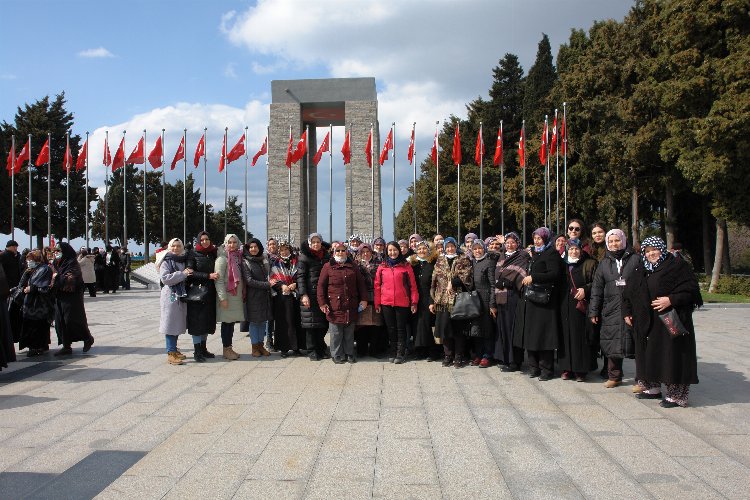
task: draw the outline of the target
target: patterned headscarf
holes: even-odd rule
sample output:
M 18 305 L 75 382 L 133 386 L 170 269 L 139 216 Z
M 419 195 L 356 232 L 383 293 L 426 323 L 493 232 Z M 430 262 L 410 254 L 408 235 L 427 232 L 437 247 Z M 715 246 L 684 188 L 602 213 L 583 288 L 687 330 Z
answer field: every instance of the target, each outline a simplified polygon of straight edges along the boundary
M 644 265 L 648 272 L 653 272 L 667 257 L 667 247 L 665 242 L 661 238 L 654 236 L 650 236 L 643 241 L 641 245 L 641 254 Z M 662 252 L 656 263 L 651 263 L 647 258 L 645 254 L 646 247 L 653 247 L 658 249 Z
M 514 239 L 519 246 L 520 246 L 521 242 L 521 240 L 519 236 L 516 232 L 509 232 L 503 237 L 507 240 L 508 239 Z
M 544 243 L 542 247 L 534 247 L 535 252 L 541 252 L 545 250 L 550 246 L 551 242 L 551 232 L 548 228 L 544 227 L 540 227 L 533 232 L 531 237 L 538 236 L 542 239 Z

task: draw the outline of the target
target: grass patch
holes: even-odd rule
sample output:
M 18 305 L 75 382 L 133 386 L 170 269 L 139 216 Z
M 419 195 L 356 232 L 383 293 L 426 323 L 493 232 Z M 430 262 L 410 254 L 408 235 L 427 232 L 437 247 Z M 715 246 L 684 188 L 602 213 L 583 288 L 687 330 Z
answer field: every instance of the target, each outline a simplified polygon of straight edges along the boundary
M 709 293 L 704 291 L 702 293 L 702 297 L 705 303 L 750 303 L 750 297 L 743 295 L 726 294 L 716 293 Z

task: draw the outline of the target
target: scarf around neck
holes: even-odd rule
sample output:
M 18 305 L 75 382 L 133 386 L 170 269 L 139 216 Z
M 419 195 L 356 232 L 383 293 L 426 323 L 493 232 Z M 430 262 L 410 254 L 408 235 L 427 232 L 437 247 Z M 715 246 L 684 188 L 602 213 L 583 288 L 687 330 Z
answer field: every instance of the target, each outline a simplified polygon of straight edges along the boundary
M 242 257 L 242 253 L 240 249 L 233 251 L 226 251 L 227 263 L 227 292 L 236 297 L 241 279 L 241 273 L 240 264 Z

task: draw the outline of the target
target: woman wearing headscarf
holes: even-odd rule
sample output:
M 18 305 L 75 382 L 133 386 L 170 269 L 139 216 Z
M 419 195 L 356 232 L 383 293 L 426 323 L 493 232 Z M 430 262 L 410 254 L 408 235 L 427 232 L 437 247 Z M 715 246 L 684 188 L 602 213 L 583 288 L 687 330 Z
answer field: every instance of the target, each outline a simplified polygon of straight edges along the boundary
M 104 276 L 104 284 L 105 288 L 103 293 L 108 294 L 110 291 L 115 294 L 119 284 L 118 276 L 120 272 L 120 262 L 119 249 L 115 248 L 108 244 L 106 246 L 106 252 L 104 256 L 105 263 Z
M 95 256 L 90 253 L 86 247 L 81 247 L 77 259 L 80 266 L 85 287 L 87 288 L 90 297 L 96 297 L 96 283 L 97 281 L 94 266 Z
M 378 263 L 383 260 L 385 256 L 385 252 L 386 242 L 383 237 L 378 237 L 373 240 L 373 245 L 372 250 L 374 254 L 374 258 Z
M 509 232 L 504 238 L 505 250 L 497 262 L 495 269 L 495 302 L 497 309 L 497 339 L 494 350 L 494 356 L 501 365 L 501 370 L 507 372 L 514 372 L 519 370 L 523 360 L 524 353 L 522 348 L 513 346 L 513 335 L 518 303 L 522 288 L 522 280 L 526 277 L 530 256 L 526 251 L 520 248 L 520 238 L 516 232 Z
M 42 355 L 49 348 L 50 340 L 50 326 L 54 316 L 53 296 L 50 289 L 52 278 L 52 269 L 43 258 L 41 252 L 37 250 L 31 250 L 26 257 L 26 268 L 18 286 L 23 292 L 22 318 L 19 349 L 29 348 L 26 356 L 30 357 Z
M 543 304 L 534 302 L 522 296 L 518 304 L 514 335 L 514 346 L 526 349 L 531 378 L 538 377 L 540 381 L 552 380 L 554 372 L 554 350 L 560 348 L 560 328 L 559 301 L 560 293 L 566 293 L 563 262 L 553 244 L 551 232 L 546 227 L 541 227 L 533 232 L 533 250 L 526 277 L 521 282 L 526 287 L 534 286 L 546 290 L 549 294 L 549 301 Z
M 493 358 L 494 345 L 496 340 L 495 321 L 497 314 L 497 308 L 495 303 L 494 278 L 496 263 L 496 258 L 487 252 L 484 243 L 481 239 L 475 238 L 471 244 L 470 250 L 473 255 L 473 285 L 482 300 L 483 306 L 481 317 L 474 321 L 479 325 L 479 336 L 472 338 L 474 357 L 470 365 L 485 368 L 491 365 Z
M 425 241 L 421 241 L 416 244 L 416 254 L 409 259 L 414 273 L 419 299 L 416 313 L 410 317 L 416 354 L 418 358 L 425 358 L 429 362 L 440 358 L 440 346 L 436 344 L 433 332 L 435 317 L 430 311 L 429 307 L 431 302 L 430 292 L 435 262 L 437 254 L 431 250 L 430 245 Z
M 156 265 L 161 281 L 164 285 L 161 289 L 160 298 L 160 333 L 165 336 L 167 356 L 167 362 L 172 365 L 182 365 L 185 357 L 177 348 L 178 336 L 185 332 L 187 328 L 187 304 L 180 299 L 187 295 L 185 282 L 194 271 L 186 267 L 187 257 L 182 241 L 178 238 L 173 238 L 168 245 L 167 250 L 159 253 L 156 259 Z
M 636 380 L 643 391 L 635 396 L 640 399 L 657 399 L 662 397 L 661 384 L 665 383 L 666 395 L 659 405 L 666 408 L 687 407 L 690 384 L 698 384 L 695 332 L 691 313 L 703 303 L 697 281 L 688 262 L 678 259 L 668 252 L 665 242 L 657 237 L 647 237 L 641 245 L 641 258 L 623 292 L 623 312 L 626 322 L 634 328 L 636 343 Z M 672 311 L 676 312 L 678 318 L 687 331 L 687 335 L 671 336 L 658 315 Z
M 374 357 L 380 357 L 386 349 L 387 338 L 383 329 L 382 315 L 374 311 L 374 289 L 375 277 L 380 261 L 374 255 L 369 245 L 361 244 L 354 258 L 363 277 L 368 292 L 367 299 L 369 305 L 359 314 L 355 331 L 355 338 L 358 356 L 362 357 L 368 354 Z
M 103 251 L 97 247 L 93 247 L 92 252 L 94 256 L 94 271 L 96 276 L 96 280 L 97 286 L 100 291 L 105 292 L 107 286 L 106 281 L 106 263 Z
M 0 369 L 9 367 L 7 362 L 16 361 L 13 333 L 11 329 L 10 319 L 8 307 L 5 307 L 11 291 L 9 282 L 6 276 L 4 266 L 0 264 Z M 47 325 L 47 347 L 49 344 L 49 322 Z
M 354 353 L 354 329 L 358 315 L 367 305 L 367 291 L 362 273 L 353 261 L 345 243 L 336 243 L 333 247 L 333 255 L 329 261 L 325 263 L 320 272 L 317 289 L 317 301 L 331 326 L 331 352 L 334 363 L 339 364 L 346 362 L 355 363 L 356 359 Z
M 435 337 L 442 339 L 444 355 L 443 366 L 453 365 L 456 369 L 466 366 L 466 331 L 468 327 L 468 321 L 451 319 L 451 313 L 457 292 L 472 290 L 473 285 L 472 264 L 468 257 L 458 253 L 458 245 L 455 239 L 451 237 L 446 237 L 443 242 L 443 254 L 437 257 L 433 273 L 430 294 L 431 298 L 430 311 L 436 316 L 435 323 Z
M 269 273 L 266 269 L 264 261 L 263 246 L 260 240 L 256 238 L 250 238 L 247 243 L 247 248 L 243 256 L 243 274 L 247 288 L 247 294 L 245 302 L 245 318 L 248 323 L 252 346 L 252 357 L 270 356 L 270 352 L 264 347 L 264 339 L 266 331 L 267 323 L 272 317 L 271 290 L 276 281 L 269 278 Z
M 55 355 L 63 355 L 72 354 L 72 342 L 84 341 L 83 352 L 88 352 L 94 342 L 94 337 L 90 334 L 83 299 L 84 284 L 80 267 L 77 261 L 75 250 L 66 242 L 61 242 L 55 252 L 55 262 L 53 269 L 52 285 L 55 292 L 55 326 L 58 338 L 58 343 L 64 346 Z
M 272 301 L 275 327 L 274 332 L 275 336 L 274 345 L 283 357 L 287 357 L 290 350 L 297 355 L 301 354 L 300 349 L 304 348 L 305 341 L 299 326 L 299 306 L 297 298 L 297 257 L 294 253 L 289 242 L 283 240 L 278 243 L 278 257 L 272 261 L 271 272 L 271 279 L 275 281 L 273 288 L 276 293 L 276 298 Z
M 558 364 L 562 372 L 561 378 L 565 380 L 574 379 L 578 382 L 584 382 L 586 375 L 592 368 L 593 356 L 599 346 L 592 346 L 589 333 L 592 325 L 587 319 L 587 302 L 591 296 L 591 288 L 597 264 L 595 260 L 582 251 L 579 239 L 571 238 L 566 245 L 566 249 L 563 258 L 565 264 L 567 285 L 567 291 L 560 294 L 561 303 L 562 347 L 558 351 Z
M 408 240 L 402 239 L 397 242 L 400 249 L 402 255 L 406 258 L 414 254 L 413 250 L 410 248 Z M 384 261 L 387 257 L 387 248 L 384 257 Z
M 311 351 L 310 359 L 316 361 L 330 357 L 330 352 L 324 338 L 328 330 L 329 325 L 326 316 L 319 307 L 317 295 L 318 282 L 322 268 L 330 258 L 330 245 L 324 241 L 320 233 L 311 233 L 307 242 L 302 243 L 298 261 L 297 288 L 300 299 L 301 327 L 306 330 L 307 342 L 307 348 Z
M 606 235 L 607 253 L 595 272 L 588 313 L 591 322 L 600 326 L 600 347 L 606 359 L 607 371 L 607 380 L 604 387 L 613 388 L 621 384 L 623 375 L 622 368 L 624 358 L 632 358 L 634 354 L 634 346 L 631 328 L 624 320 L 621 305 L 622 293 L 639 260 L 628 245 L 624 232 L 619 229 L 612 229 Z
M 404 362 L 406 358 L 407 324 L 417 309 L 419 298 L 417 286 L 411 266 L 407 263 L 398 243 L 391 241 L 386 248 L 386 258 L 378 267 L 376 274 L 374 288 L 374 303 L 376 312 L 382 312 L 388 332 L 389 340 L 389 361 L 399 365 Z
M 201 301 L 187 301 L 187 330 L 192 337 L 194 348 L 194 358 L 196 362 L 203 362 L 208 358 L 215 358 L 215 355 L 207 350 L 207 339 L 209 334 L 214 334 L 216 330 L 216 291 L 215 282 L 218 278 L 218 274 L 215 270 L 215 262 L 217 258 L 217 247 L 211 242 L 210 235 L 204 231 L 197 234 L 195 247 L 188 253 L 186 267 L 192 271 L 187 280 L 187 287 L 199 286 L 206 289 L 205 299 Z
M 242 251 L 239 238 L 234 234 L 225 235 L 224 244 L 218 249 L 215 265 L 215 271 L 218 275 L 215 282 L 217 298 L 216 320 L 221 323 L 221 334 L 223 349 L 223 357 L 230 361 L 239 359 L 240 355 L 233 349 L 233 342 L 234 324 L 245 320 L 244 300 L 246 291 L 242 270 Z

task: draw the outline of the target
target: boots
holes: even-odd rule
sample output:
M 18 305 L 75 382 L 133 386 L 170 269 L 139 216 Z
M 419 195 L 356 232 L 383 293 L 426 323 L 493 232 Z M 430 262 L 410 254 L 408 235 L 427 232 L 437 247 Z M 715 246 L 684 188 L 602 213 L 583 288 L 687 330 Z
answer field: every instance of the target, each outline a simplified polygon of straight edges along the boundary
M 228 360 L 236 360 L 240 358 L 239 354 L 235 352 L 232 348 L 232 346 L 228 346 L 223 348 L 223 357 Z
M 252 345 L 252 349 L 251 356 L 254 357 L 259 357 L 263 354 L 262 353 L 260 349 L 262 348 L 262 343 L 253 343 Z
M 199 344 L 194 344 L 194 358 L 195 362 L 199 362 L 199 363 L 207 361 L 204 355 L 202 346 L 199 342 Z
M 215 358 L 215 354 L 212 353 L 208 351 L 206 345 L 206 341 L 202 341 L 200 345 L 201 345 L 203 356 L 206 358 Z
M 186 358 L 186 356 L 177 349 L 174 351 L 176 356 L 181 360 L 185 360 Z
M 405 347 L 404 343 L 400 342 L 399 342 L 397 346 L 397 349 L 396 356 L 393 362 L 395 364 L 401 364 L 405 362 Z
M 270 356 L 271 354 L 268 350 L 264 345 L 263 342 L 259 342 L 261 343 L 258 343 L 258 347 L 259 353 L 263 356 Z
M 169 352 L 167 358 L 167 362 L 171 365 L 182 365 L 183 363 L 182 359 L 176 354 L 178 353 L 174 351 L 170 351 L 172 352 Z

